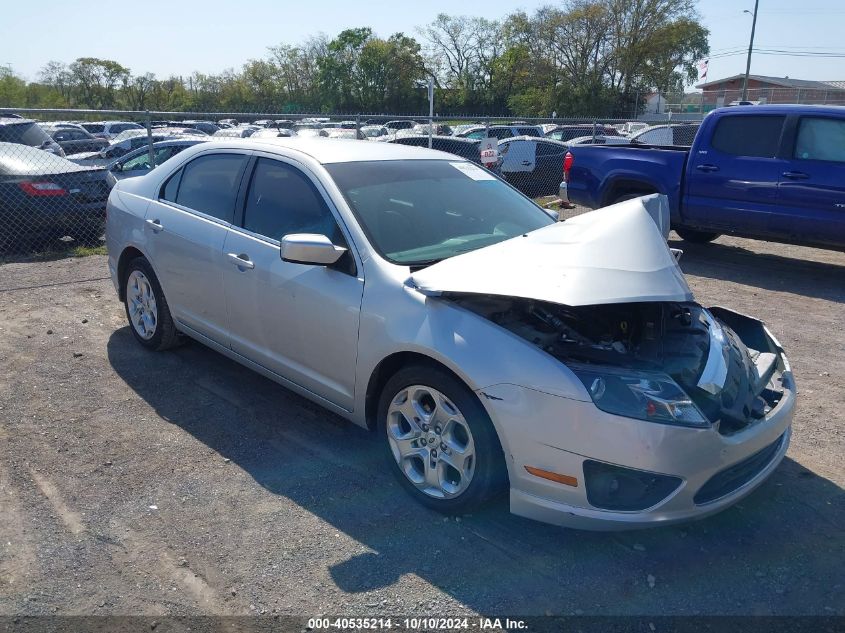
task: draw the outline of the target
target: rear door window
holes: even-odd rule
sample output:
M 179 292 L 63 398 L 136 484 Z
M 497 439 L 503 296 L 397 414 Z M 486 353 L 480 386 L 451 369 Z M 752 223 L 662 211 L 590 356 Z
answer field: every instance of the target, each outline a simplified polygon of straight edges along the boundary
M 235 202 L 242 173 L 247 157 L 241 154 L 231 153 L 204 155 L 193 160 L 184 167 L 175 200 L 178 204 L 227 222 L 233 222 Z M 165 185 L 165 199 L 169 194 Z
M 812 117 L 804 117 L 800 121 L 793 154 L 794 159 L 805 160 L 817 160 L 835 162 L 845 162 L 845 119 L 820 118 Z
M 777 155 L 780 144 L 781 132 L 786 117 L 782 116 L 750 115 L 752 116 L 725 116 L 718 123 L 712 137 L 711 144 L 714 149 L 729 154 L 737 156 L 773 158 Z

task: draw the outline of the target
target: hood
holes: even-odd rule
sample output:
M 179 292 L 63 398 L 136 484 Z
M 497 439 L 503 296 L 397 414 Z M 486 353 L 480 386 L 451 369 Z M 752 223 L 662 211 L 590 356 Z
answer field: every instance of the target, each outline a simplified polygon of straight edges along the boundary
M 622 202 L 468 253 L 452 257 L 412 274 L 411 283 L 424 294 L 460 293 L 511 296 L 573 306 L 652 301 L 692 301 L 692 293 L 666 241 L 668 230 L 668 207 L 665 196 L 656 195 Z

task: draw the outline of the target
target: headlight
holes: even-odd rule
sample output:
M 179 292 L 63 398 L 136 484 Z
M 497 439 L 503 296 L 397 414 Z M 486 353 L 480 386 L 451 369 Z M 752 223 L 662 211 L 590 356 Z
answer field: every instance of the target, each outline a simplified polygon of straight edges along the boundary
M 598 408 L 609 413 L 653 422 L 686 426 L 697 428 L 708 428 L 710 423 L 688 396 L 670 376 L 655 372 L 642 372 L 634 370 L 617 370 L 616 368 L 574 365 L 568 365 L 585 386 Z

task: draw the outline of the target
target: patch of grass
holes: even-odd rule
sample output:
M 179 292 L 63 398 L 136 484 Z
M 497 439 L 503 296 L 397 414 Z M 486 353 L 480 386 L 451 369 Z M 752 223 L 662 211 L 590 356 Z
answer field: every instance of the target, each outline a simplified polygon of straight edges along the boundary
M 69 255 L 73 257 L 85 257 L 95 255 L 107 255 L 107 249 L 105 245 L 98 246 L 75 246 L 70 250 Z

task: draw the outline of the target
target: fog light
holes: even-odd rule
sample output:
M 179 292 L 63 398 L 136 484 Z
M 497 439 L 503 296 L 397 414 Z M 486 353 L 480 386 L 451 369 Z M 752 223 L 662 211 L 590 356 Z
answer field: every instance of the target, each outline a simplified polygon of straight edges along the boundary
M 601 509 L 624 511 L 640 511 L 652 507 L 669 496 L 681 485 L 682 480 L 677 477 L 630 469 L 586 459 L 583 465 L 587 498 L 590 504 Z

